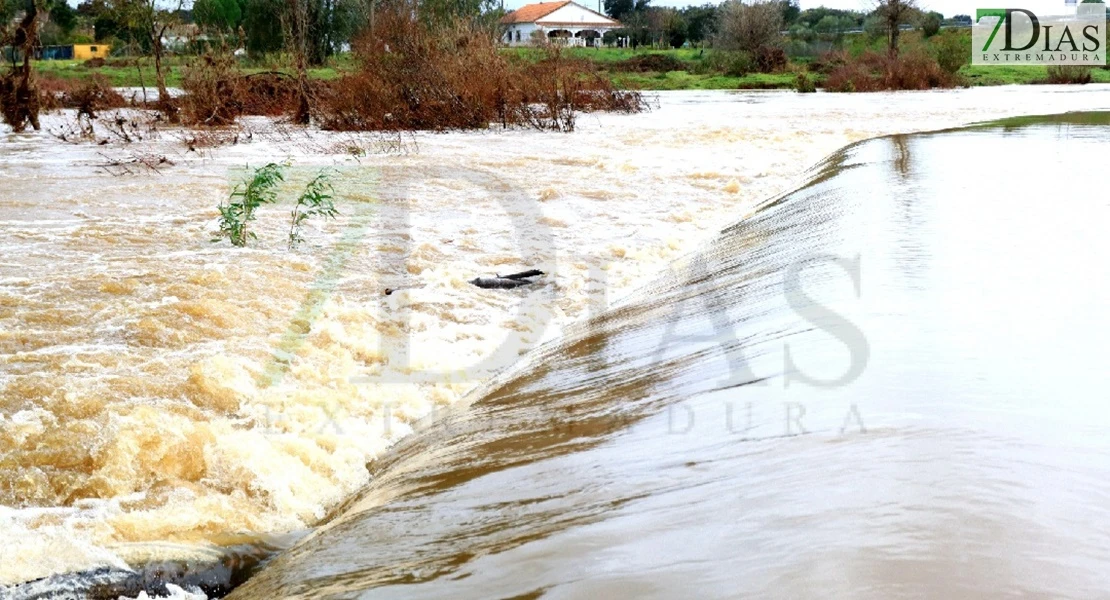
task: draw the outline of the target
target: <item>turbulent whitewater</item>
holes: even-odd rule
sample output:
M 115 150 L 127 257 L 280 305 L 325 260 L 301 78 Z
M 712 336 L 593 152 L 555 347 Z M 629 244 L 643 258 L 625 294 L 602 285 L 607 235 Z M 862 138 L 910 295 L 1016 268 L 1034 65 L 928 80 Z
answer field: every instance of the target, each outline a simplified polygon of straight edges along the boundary
M 1096 87 L 1067 89 L 1047 87 L 910 94 L 801 96 L 787 93 L 661 93 L 657 109 L 644 115 L 582 117 L 577 132 L 565 135 L 515 131 L 414 136 L 387 154 L 361 154 L 361 138 L 310 133 L 264 134 L 265 124 L 241 144 L 191 153 L 173 131 L 124 149 L 66 145 L 44 134 L 0 134 L 0 538 L 0 582 L 13 583 L 60 573 L 202 552 L 210 546 L 273 542 L 275 536 L 308 529 L 369 480 L 368 462 L 411 431 L 412 422 L 453 403 L 569 324 L 601 310 L 776 192 L 784 190 L 804 169 L 845 144 L 879 134 L 951 126 L 1005 115 L 1110 106 L 1110 91 Z M 289 191 L 324 167 L 333 168 L 342 219 L 307 232 L 307 245 L 291 252 L 284 243 L 289 204 L 265 209 L 258 222 L 259 242 L 246 251 L 211 242 L 219 202 L 246 170 L 272 160 L 292 160 Z M 481 290 L 467 280 L 530 268 L 549 273 L 535 289 Z M 105 161 L 143 152 L 165 154 L 173 163 L 157 172 L 109 173 Z

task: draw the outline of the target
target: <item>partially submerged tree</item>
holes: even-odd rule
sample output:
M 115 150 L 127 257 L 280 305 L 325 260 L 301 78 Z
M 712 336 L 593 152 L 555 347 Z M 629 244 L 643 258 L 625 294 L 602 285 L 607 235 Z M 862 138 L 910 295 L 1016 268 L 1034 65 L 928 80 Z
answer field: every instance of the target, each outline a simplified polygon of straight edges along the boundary
M 8 23 L 16 12 L 12 7 L 17 5 L 9 0 L 0 0 L 0 15 L 7 14 L 0 37 L 3 41 L 0 46 L 10 46 L 12 54 L 10 67 L 7 72 L 0 76 L 0 114 L 5 122 L 15 131 L 23 131 L 28 125 L 37 130 L 41 129 L 38 117 L 39 109 L 39 98 L 31 63 L 38 36 L 39 17 L 47 10 L 44 0 L 26 0 L 22 5 L 23 16 L 15 27 L 9 31 Z
M 296 77 L 297 106 L 292 117 L 293 122 L 302 125 L 308 125 L 311 117 L 311 100 L 307 70 L 309 51 L 310 4 L 312 0 L 286 0 L 286 9 L 282 17 L 283 21 L 284 36 L 287 48 L 293 57 L 295 63 Z

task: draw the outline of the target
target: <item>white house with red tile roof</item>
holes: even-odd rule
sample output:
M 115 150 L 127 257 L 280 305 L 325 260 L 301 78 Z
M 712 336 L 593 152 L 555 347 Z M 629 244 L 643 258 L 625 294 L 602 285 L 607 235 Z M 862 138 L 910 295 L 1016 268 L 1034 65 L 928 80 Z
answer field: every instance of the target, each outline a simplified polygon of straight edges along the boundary
M 574 46 L 594 46 L 599 44 L 601 36 L 607 31 L 620 28 L 621 24 L 617 21 L 569 0 L 563 0 L 525 5 L 505 15 L 501 20 L 504 32 L 501 41 L 512 46 L 531 45 L 535 43 L 532 37 L 542 35 L 550 42 Z

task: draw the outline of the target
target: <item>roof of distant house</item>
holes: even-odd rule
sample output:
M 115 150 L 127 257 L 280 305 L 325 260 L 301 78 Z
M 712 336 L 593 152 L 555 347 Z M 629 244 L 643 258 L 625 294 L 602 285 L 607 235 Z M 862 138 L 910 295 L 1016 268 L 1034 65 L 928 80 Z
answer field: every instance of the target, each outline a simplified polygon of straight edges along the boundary
M 543 2 L 523 6 L 505 15 L 501 20 L 501 24 L 533 23 L 540 20 L 566 5 L 573 5 L 583 10 L 598 16 L 600 22 L 618 23 L 614 20 L 569 0 L 561 0 L 563 1 Z
M 520 23 L 529 23 L 534 22 L 539 19 L 570 3 L 570 0 L 562 0 L 564 1 L 543 2 L 525 5 L 509 13 L 502 17 L 501 23 L 505 24 Z

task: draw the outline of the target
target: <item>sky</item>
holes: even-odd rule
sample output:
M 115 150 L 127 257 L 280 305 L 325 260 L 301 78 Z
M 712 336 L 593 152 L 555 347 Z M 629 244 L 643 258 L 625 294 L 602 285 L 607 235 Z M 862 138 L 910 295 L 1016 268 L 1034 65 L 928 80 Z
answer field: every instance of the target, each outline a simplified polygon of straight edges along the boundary
M 960 14 L 974 15 L 975 8 L 1024 8 L 1039 14 L 1058 14 L 1064 11 L 1064 0 L 979 0 L 978 2 L 965 0 L 918 0 L 919 6 L 924 9 L 940 12 L 948 17 Z M 803 10 L 823 6 L 833 8 L 868 12 L 873 9 L 875 4 L 873 0 L 801 0 L 800 5 Z M 681 8 L 691 4 L 720 3 L 712 0 L 652 0 L 651 5 Z M 505 7 L 510 10 L 540 0 L 505 0 Z M 598 0 L 576 0 L 577 2 L 594 10 L 598 9 Z

